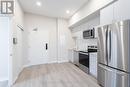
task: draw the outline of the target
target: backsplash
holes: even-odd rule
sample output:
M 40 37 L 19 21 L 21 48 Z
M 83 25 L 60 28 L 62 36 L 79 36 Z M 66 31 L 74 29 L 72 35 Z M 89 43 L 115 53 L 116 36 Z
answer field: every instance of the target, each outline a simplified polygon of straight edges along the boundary
M 76 41 L 76 45 L 78 46 L 76 46 L 78 50 L 87 50 L 88 46 L 90 46 L 94 45 L 95 46 L 96 45 L 97 47 L 97 39 L 77 39 Z
M 94 39 L 83 39 L 83 34 L 82 34 L 84 30 L 92 29 L 94 27 L 99 25 L 100 23 L 100 15 L 99 15 L 95 17 L 89 21 L 88 21 L 84 23 L 79 26 L 72 29 L 72 35 L 75 39 L 74 38 L 75 42 L 75 48 L 78 50 L 87 50 L 87 47 L 93 45 L 97 45 L 97 39 L 96 38 Z

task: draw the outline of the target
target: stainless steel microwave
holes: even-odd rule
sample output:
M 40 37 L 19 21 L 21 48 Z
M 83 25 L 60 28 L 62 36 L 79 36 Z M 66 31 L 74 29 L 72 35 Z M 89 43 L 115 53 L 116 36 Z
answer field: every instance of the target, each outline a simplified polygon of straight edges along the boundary
M 88 29 L 90 30 L 83 31 L 83 38 L 86 39 L 94 38 L 94 28 L 92 29 Z

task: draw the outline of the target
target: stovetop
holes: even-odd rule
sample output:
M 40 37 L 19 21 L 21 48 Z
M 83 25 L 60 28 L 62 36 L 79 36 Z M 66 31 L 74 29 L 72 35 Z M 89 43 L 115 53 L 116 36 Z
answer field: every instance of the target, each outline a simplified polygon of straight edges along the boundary
M 88 49 L 97 49 L 97 46 L 88 46 Z
M 98 50 L 97 46 L 88 46 L 88 52 L 97 52 L 97 48 Z

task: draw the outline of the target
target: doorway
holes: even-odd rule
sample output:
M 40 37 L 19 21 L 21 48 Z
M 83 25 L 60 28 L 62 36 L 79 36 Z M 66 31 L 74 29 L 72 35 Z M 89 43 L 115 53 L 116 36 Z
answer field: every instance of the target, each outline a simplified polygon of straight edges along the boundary
M 48 63 L 49 59 L 49 30 L 34 30 L 30 32 L 29 39 L 29 51 L 28 49 L 29 53 L 29 59 L 30 65 L 32 65 L 43 64 Z

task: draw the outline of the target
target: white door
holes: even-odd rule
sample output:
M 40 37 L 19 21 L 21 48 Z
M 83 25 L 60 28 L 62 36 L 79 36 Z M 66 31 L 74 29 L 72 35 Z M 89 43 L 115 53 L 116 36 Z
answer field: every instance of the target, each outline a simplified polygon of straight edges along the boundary
M 29 60 L 31 65 L 41 64 L 48 63 L 49 53 L 49 31 L 47 30 L 40 30 L 36 31 L 31 31 L 29 37 Z

